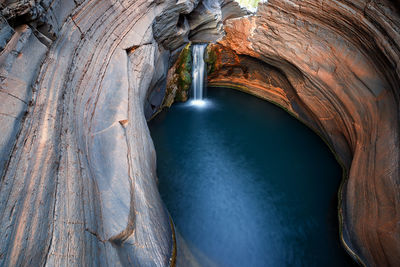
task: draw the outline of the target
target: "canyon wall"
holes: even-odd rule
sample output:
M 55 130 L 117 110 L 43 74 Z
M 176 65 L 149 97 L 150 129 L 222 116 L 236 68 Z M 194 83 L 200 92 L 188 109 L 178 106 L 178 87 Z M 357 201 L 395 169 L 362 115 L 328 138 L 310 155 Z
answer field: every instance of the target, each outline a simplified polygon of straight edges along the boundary
M 0 121 L 1 125 L 0 148 L 0 266 L 167 266 L 175 260 L 175 246 L 171 221 L 157 191 L 154 149 L 147 126 L 145 114 L 149 117 L 162 100 L 171 53 L 187 42 L 190 30 L 181 14 L 189 14 L 198 4 L 198 0 L 178 1 L 89 1 L 55 0 L 51 1 L 2 1 L 0 23 L 0 84 Z
M 178 253 L 174 228 L 157 190 L 154 149 L 145 120 L 155 114 L 163 101 L 167 82 L 167 73 L 188 41 L 200 42 L 221 41 L 210 49 L 210 83 L 216 85 L 231 85 L 276 102 L 317 130 L 332 147 L 343 164 L 348 178 L 342 186 L 340 209 L 343 240 L 351 253 L 363 263 L 371 266 L 398 265 L 400 252 L 399 211 L 399 65 L 400 21 L 393 4 L 385 1 L 283 1 L 273 0 L 261 5 L 256 16 L 237 18 L 249 14 L 231 0 L 153 0 L 124 1 L 120 0 L 95 1 L 87 0 L 2 0 L 0 4 L 0 175 L 0 266 L 110 266 L 146 266 L 189 265 L 180 255 L 190 257 L 190 252 Z M 226 37 L 220 41 L 225 22 Z
M 208 49 L 209 75 L 209 85 L 234 87 L 267 99 L 281 106 L 313 128 L 326 140 L 342 164 L 345 172 L 345 180 L 341 186 L 339 209 L 342 241 L 349 253 L 363 265 L 372 266 L 398 266 L 400 262 L 400 141 L 399 137 L 400 123 L 399 116 L 400 52 L 400 19 L 396 5 L 388 1 L 323 1 L 269 0 L 268 3 L 261 4 L 255 16 L 228 20 L 225 25 L 226 37 Z
M 156 171 L 156 157 L 146 120 L 157 112 L 164 98 L 168 70 L 175 62 L 180 52 L 190 39 L 212 41 L 222 36 L 222 18 L 239 16 L 247 13 L 231 0 L 214 1 L 186 0 L 144 0 L 132 1 L 110 0 L 99 1 L 83 0 L 1 0 L 0 5 L 0 120 L 1 127 L 0 144 L 0 266 L 171 266 L 180 263 L 182 267 L 194 263 L 189 251 L 182 251 L 177 258 L 176 242 L 185 243 L 175 237 L 173 223 L 158 194 Z

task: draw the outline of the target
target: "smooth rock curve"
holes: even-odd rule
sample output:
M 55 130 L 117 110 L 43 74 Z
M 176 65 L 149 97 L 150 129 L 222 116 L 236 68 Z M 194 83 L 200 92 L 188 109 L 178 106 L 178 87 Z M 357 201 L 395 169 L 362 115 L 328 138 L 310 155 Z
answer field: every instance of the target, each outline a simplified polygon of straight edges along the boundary
M 323 1 L 269 0 L 268 3 L 261 4 L 255 16 L 228 20 L 225 25 L 226 37 L 211 49 L 214 54 L 215 70 L 209 77 L 210 85 L 239 86 L 243 89 L 277 103 L 318 131 L 331 147 L 344 167 L 346 178 L 341 187 L 339 209 L 342 240 L 348 252 L 364 266 L 398 266 L 400 262 L 400 128 L 399 102 L 400 74 L 400 17 L 397 9 L 391 2 L 383 0 L 371 1 Z M 221 59 L 224 54 L 231 55 L 226 59 Z M 268 65 L 277 71 L 268 71 Z

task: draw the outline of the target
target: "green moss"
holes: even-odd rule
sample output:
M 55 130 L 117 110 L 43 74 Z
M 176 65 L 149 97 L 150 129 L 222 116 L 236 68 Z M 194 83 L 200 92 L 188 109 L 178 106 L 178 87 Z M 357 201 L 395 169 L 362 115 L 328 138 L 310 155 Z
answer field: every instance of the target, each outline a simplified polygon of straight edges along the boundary
M 185 47 L 181 52 L 179 56 L 177 61 L 177 65 L 175 73 L 177 76 L 177 90 L 175 98 L 175 101 L 180 101 L 182 102 L 187 100 L 188 96 L 188 92 L 192 81 L 191 76 L 192 67 L 192 63 L 191 48 L 190 50 L 191 43 L 188 43 Z
M 211 46 L 207 46 L 205 61 L 207 65 L 207 74 L 209 75 L 215 71 L 216 69 L 217 54 L 215 50 Z
M 183 71 L 179 73 L 178 83 L 178 87 L 185 91 L 187 91 L 189 88 L 192 80 L 191 78 L 191 74 L 187 71 Z

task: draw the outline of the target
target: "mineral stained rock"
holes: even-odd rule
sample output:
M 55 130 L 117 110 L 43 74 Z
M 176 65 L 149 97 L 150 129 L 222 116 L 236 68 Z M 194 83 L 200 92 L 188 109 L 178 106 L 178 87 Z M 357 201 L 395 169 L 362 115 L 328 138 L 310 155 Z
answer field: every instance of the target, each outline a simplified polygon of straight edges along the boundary
M 320 1 L 271 0 L 259 6 L 256 16 L 227 20 L 225 25 L 226 37 L 218 43 L 209 48 L 209 59 L 212 63 L 209 78 L 209 84 L 237 87 L 279 104 L 319 132 L 335 152 L 344 168 L 346 179 L 341 187 L 339 209 L 342 239 L 348 252 L 362 264 L 369 266 L 400 266 L 400 120 L 399 116 L 400 74 L 400 17 L 395 5 L 386 0 L 368 1 Z
M 181 52 L 175 64 L 170 68 L 168 72 L 166 90 L 164 98 L 162 107 L 169 107 L 176 101 L 180 102 L 184 102 L 188 100 L 189 94 L 189 90 L 191 85 L 192 77 L 191 78 L 192 65 L 191 46 L 189 42 Z
M 146 122 L 162 105 L 168 80 L 167 73 L 174 64 L 188 41 L 198 42 L 221 41 L 209 49 L 210 84 L 234 86 L 277 103 L 318 131 L 332 147 L 345 168 L 347 179 L 342 187 L 340 209 L 343 242 L 350 253 L 364 264 L 370 266 L 398 266 L 400 261 L 399 200 L 399 141 L 400 21 L 395 4 L 384 0 L 320 1 L 271 0 L 261 5 L 256 15 L 239 18 L 249 13 L 232 0 L 211 1 L 191 0 L 116 0 L 104 1 L 82 0 L 10 0 L 0 2 L 0 221 L 0 266 L 148 266 L 189 265 L 179 254 L 191 259 L 190 252 L 177 251 L 176 243 L 185 243 L 174 235 L 174 227 L 156 189 L 155 153 Z

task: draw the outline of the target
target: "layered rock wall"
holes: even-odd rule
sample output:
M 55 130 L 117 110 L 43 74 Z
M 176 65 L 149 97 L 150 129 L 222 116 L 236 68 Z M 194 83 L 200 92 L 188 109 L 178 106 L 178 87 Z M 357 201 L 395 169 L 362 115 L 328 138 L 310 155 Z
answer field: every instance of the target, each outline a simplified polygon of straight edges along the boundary
M 230 85 L 255 94 L 277 103 L 305 122 L 321 134 L 335 152 L 344 167 L 346 179 L 341 187 L 339 209 L 341 232 L 345 247 L 360 263 L 370 266 L 398 266 L 400 262 L 400 158 L 399 119 L 400 49 L 400 18 L 394 5 L 387 1 L 283 1 L 271 0 L 260 5 L 256 15 L 227 21 L 225 26 L 226 38 L 209 50 L 214 56 L 215 70 L 209 77 L 210 85 Z M 274 67 L 268 71 L 268 65 Z
M 163 100 L 167 81 L 167 73 L 188 41 L 203 42 L 219 40 L 223 35 L 222 24 L 225 20 L 226 37 L 215 46 L 214 69 L 209 77 L 212 84 L 234 86 L 276 102 L 320 132 L 334 150 L 343 164 L 348 178 L 342 186 L 340 208 L 343 241 L 352 255 L 366 265 L 377 266 L 398 265 L 399 261 L 399 84 L 400 68 L 399 64 L 400 22 L 394 5 L 386 1 L 307 1 L 271 0 L 261 5 L 256 16 L 237 18 L 249 14 L 231 0 L 211 1 L 188 0 L 116 1 L 1 0 L 0 33 L 0 174 L 0 266 L 7 266 L 93 266 L 113 265 L 162 266 L 171 265 L 182 260 L 175 261 L 176 249 L 172 223 L 157 191 L 155 168 L 155 153 L 145 120 L 157 111 Z
M 155 153 L 144 115 L 150 116 L 162 100 L 172 50 L 185 44 L 189 32 L 177 30 L 180 22 L 163 20 L 163 28 L 154 27 L 162 19 L 190 13 L 197 5 L 198 1 L 139 1 L 2 1 L 0 36 L 1 43 L 0 62 L 1 83 L 0 96 L 0 122 L 2 126 L 0 141 L 0 266 L 167 266 L 174 262 L 175 248 L 171 221 L 157 191 L 155 165 Z M 153 37 L 161 38 L 158 43 Z

